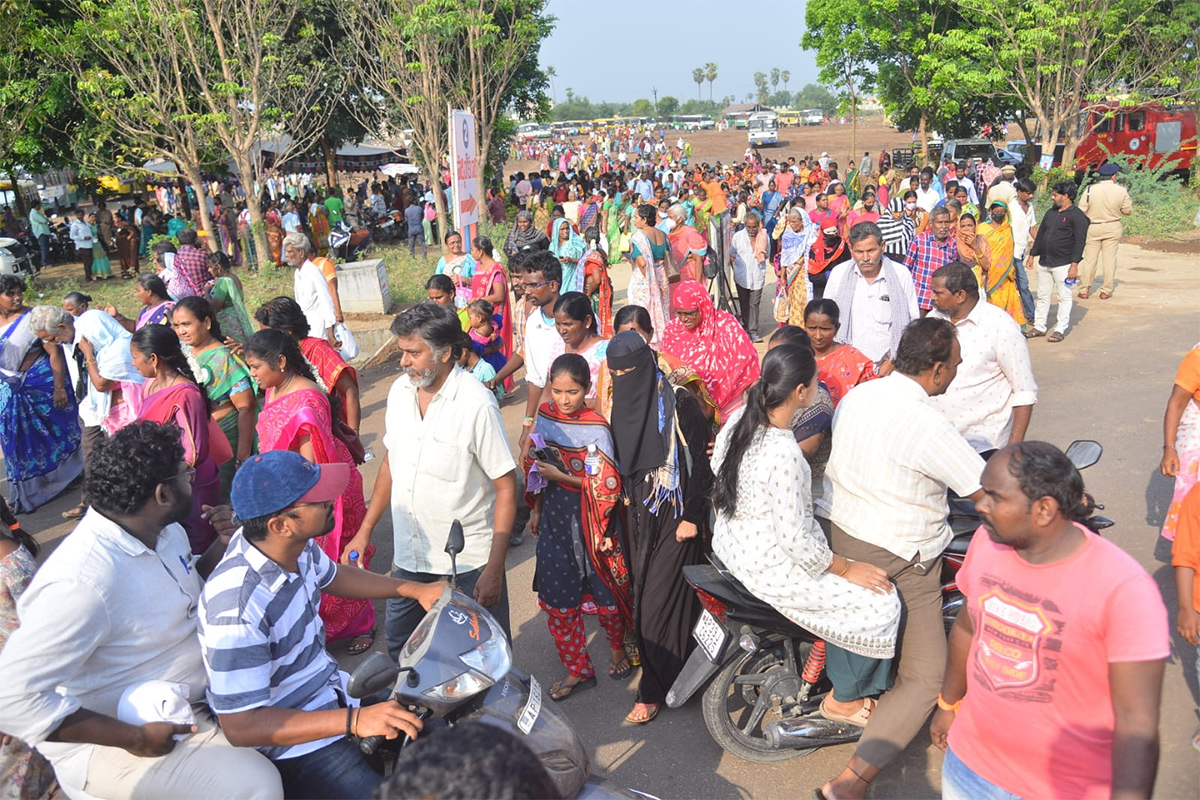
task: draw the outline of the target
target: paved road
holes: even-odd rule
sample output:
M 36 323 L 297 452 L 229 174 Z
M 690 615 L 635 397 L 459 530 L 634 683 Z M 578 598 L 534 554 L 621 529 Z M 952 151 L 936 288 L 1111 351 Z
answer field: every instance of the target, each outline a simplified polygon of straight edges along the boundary
M 1178 360 L 1200 337 L 1200 265 L 1194 258 L 1164 255 L 1124 244 L 1121 251 L 1122 282 L 1112 300 L 1076 303 L 1074 329 L 1063 344 L 1032 341 L 1031 350 L 1041 398 L 1033 417 L 1029 436 L 1064 446 L 1076 438 L 1095 438 L 1106 447 L 1102 462 L 1085 473 L 1087 485 L 1118 523 L 1107 535 L 1140 560 L 1162 586 L 1174 619 L 1174 592 L 1167 545 L 1156 535 L 1171 494 L 1171 482 L 1157 473 L 1162 413 Z M 707 735 L 696 700 L 681 710 L 664 712 L 647 728 L 629 729 L 619 724 L 634 702 L 635 680 L 615 682 L 602 678 L 597 688 L 565 701 L 564 708 L 590 748 L 597 770 L 618 782 L 667 798 L 803 797 L 841 767 L 852 752 L 849 747 L 830 748 L 778 765 L 753 765 L 723 753 Z M 1156 797 L 1170 798 L 1196 797 L 1200 779 L 1200 761 L 1187 742 L 1196 725 L 1197 690 L 1192 649 L 1175 636 L 1163 697 L 1162 751 Z M 516 664 L 548 685 L 563 673 L 530 588 L 533 572 L 533 546 L 530 541 L 511 551 L 508 560 Z M 875 784 L 874 797 L 933 797 L 938 795 L 941 756 L 923 733 Z M 399 370 L 392 364 L 363 373 L 364 439 L 382 455 L 381 437 L 387 388 Z M 68 496 L 25 518 L 26 527 L 51 543 L 70 530 L 57 516 L 73 503 Z M 376 570 L 388 563 L 392 550 L 386 519 L 376 532 Z M 515 443 L 523 406 L 512 401 L 503 408 L 511 440 Z M 607 649 L 593 617 L 588 621 L 593 657 L 602 662 Z M 366 487 L 371 487 L 378 461 L 365 466 Z M 339 646 L 334 648 L 344 666 L 354 663 Z

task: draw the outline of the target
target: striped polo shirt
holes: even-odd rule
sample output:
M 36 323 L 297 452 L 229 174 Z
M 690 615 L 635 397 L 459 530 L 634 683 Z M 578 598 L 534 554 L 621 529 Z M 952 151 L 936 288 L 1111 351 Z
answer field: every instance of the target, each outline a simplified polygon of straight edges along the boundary
M 207 675 L 209 703 L 217 714 L 231 714 L 266 707 L 316 711 L 346 706 L 339 667 L 325 648 L 325 628 L 318 614 L 321 590 L 335 578 L 337 565 L 310 539 L 299 558 L 296 573 L 288 572 L 245 539 L 240 530 L 232 538 L 225 554 L 204 586 L 200 603 L 200 641 Z M 338 736 L 287 747 L 262 747 L 256 748 L 271 759 L 280 760 L 304 755 L 339 740 Z

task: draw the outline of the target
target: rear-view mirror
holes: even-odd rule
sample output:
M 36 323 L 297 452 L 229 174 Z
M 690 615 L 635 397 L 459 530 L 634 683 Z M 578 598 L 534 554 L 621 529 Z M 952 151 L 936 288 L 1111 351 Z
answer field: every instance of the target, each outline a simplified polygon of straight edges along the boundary
M 1102 453 L 1102 447 L 1098 442 L 1090 440 L 1076 440 L 1066 449 L 1066 456 L 1076 468 L 1081 470 L 1091 466 L 1099 461 Z

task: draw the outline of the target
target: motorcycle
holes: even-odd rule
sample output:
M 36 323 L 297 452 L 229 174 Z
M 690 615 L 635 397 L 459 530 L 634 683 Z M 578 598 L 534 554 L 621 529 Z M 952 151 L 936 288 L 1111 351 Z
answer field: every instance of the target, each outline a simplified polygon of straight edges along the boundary
M 501 627 L 485 608 L 457 589 L 455 558 L 464 548 L 462 525 L 454 521 L 445 550 L 451 556 L 452 582 L 418 625 L 402 649 L 397 663 L 381 652 L 373 653 L 354 670 L 347 685 L 351 697 L 369 697 L 391 686 L 390 697 L 428 723 L 438 722 L 452 727 L 472 721 L 490 725 L 516 736 L 536 754 L 563 797 L 629 799 L 649 797 L 620 788 L 591 774 L 590 758 L 569 720 L 553 705 L 543 705 L 543 688 L 535 678 L 512 668 L 512 649 Z M 373 757 L 386 740 L 377 736 L 360 739 L 362 753 Z M 391 741 L 392 767 L 408 737 Z
M 345 262 L 352 262 L 361 259 L 369 250 L 373 243 L 373 236 L 369 228 L 359 227 L 352 227 L 343 220 L 332 227 L 329 237 L 329 254 L 331 258 Z
M 684 577 L 697 594 L 703 609 L 693 632 L 697 645 L 667 695 L 667 707 L 679 708 L 707 683 L 701 701 L 703 718 L 710 735 L 724 750 L 750 762 L 773 763 L 805 756 L 822 747 L 856 741 L 862 735 L 862 727 L 826 719 L 818 713 L 822 700 L 832 687 L 824 670 L 826 643 L 747 591 L 713 553 L 708 556 L 709 564 L 684 567 Z M 941 582 L 943 618 L 947 632 L 966 601 L 955 582 L 972 538 L 981 523 L 972 501 L 952 496 L 947 502 L 953 538 L 943 554 Z M 1075 441 L 1065 453 L 1080 471 L 1099 462 L 1103 447 L 1095 441 Z M 1096 534 L 1116 523 L 1092 512 L 1104 509 L 1088 495 L 1084 498 L 1088 515 L 1083 523 Z

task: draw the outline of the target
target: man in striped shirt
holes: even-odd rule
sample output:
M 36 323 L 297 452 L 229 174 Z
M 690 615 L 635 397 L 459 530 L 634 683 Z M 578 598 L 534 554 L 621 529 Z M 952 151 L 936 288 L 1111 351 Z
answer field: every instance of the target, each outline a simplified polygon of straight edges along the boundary
M 333 504 L 350 480 L 347 464 L 315 465 L 292 451 L 272 451 L 252 458 L 236 473 L 231 498 L 243 526 L 232 538 L 225 555 L 206 583 L 200 603 L 200 641 L 209 682 L 208 697 L 231 744 L 256 748 L 276 764 L 287 796 L 369 798 L 381 780 L 349 737 L 418 735 L 422 721 L 392 700 L 358 708 L 345 692 L 345 677 L 325 648 L 325 630 L 318 613 L 321 592 L 352 598 L 412 598 L 428 610 L 441 596 L 445 583 L 422 584 L 398 580 L 364 570 L 335 564 L 312 540 L 334 529 Z

